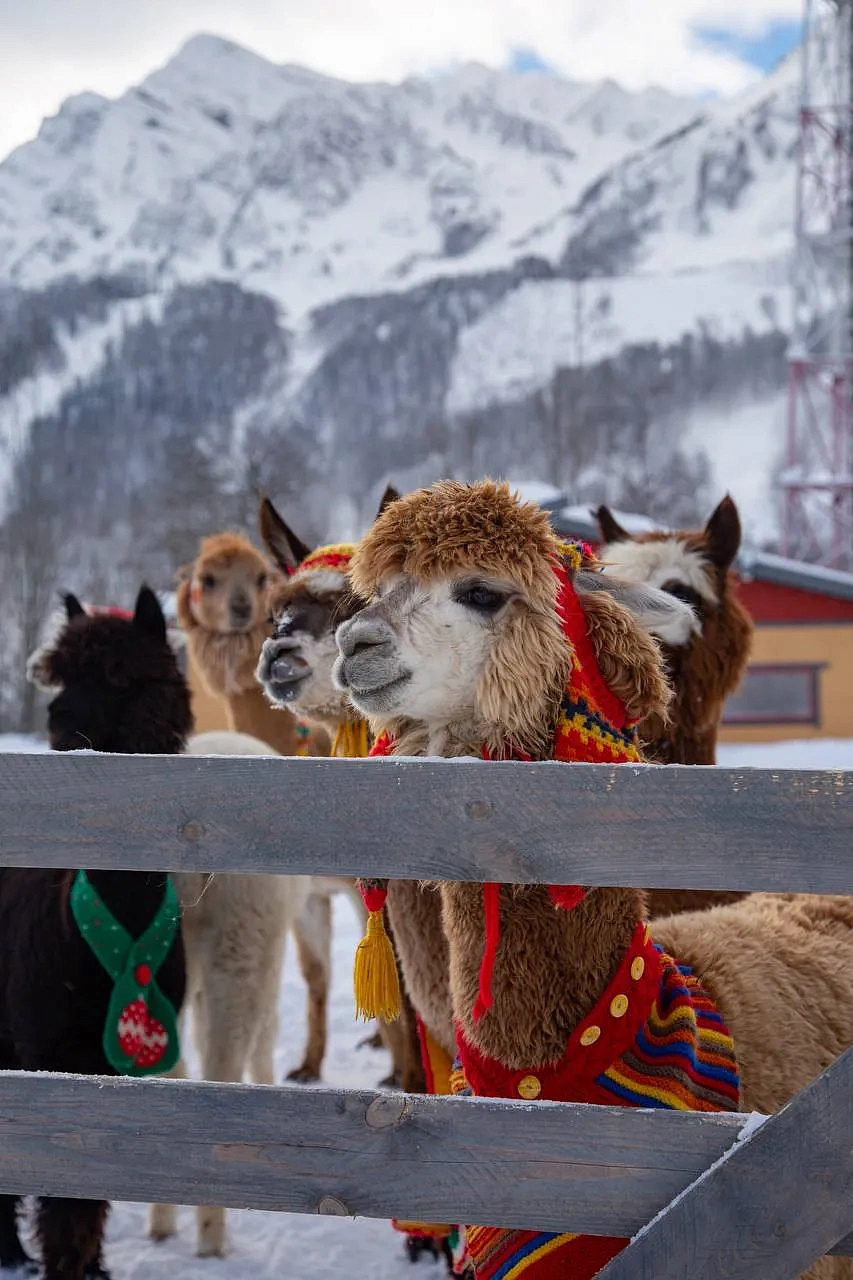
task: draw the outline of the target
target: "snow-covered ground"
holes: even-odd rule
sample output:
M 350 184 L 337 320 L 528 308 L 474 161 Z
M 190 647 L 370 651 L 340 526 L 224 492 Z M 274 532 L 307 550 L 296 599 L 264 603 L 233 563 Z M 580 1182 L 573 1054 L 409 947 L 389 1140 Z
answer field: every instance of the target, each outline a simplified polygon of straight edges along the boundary
M 193 1209 L 181 1210 L 179 1234 L 174 1241 L 154 1246 L 146 1238 L 147 1206 L 117 1203 L 109 1221 L 106 1258 L 116 1280 L 161 1280 L 167 1273 L 172 1280 L 401 1280 L 414 1277 L 443 1277 L 443 1269 L 423 1259 L 414 1273 L 401 1251 L 400 1239 L 385 1222 L 245 1211 L 229 1213 L 231 1252 L 227 1260 L 199 1260 L 194 1256 L 195 1225 Z M 343 897 L 335 902 L 334 923 L 333 987 L 330 1008 L 329 1045 L 324 1071 L 325 1084 L 372 1089 L 390 1068 L 385 1053 L 357 1047 L 366 1030 L 354 1021 L 350 978 L 354 952 L 360 931 L 350 904 Z M 722 746 L 719 753 L 723 765 L 786 768 L 853 768 L 853 740 L 820 740 Z M 276 1066 L 281 1078 L 300 1058 L 305 1027 L 305 994 L 292 949 L 287 954 L 280 1006 L 280 1031 Z M 0 751 L 35 751 L 46 749 L 37 739 L 15 735 L 0 735 Z

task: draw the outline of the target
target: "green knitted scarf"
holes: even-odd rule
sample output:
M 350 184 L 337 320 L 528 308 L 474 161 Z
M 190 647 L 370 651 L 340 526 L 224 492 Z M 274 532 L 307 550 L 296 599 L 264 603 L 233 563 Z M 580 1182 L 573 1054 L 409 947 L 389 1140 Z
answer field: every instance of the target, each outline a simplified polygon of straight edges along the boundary
M 167 1072 L 181 1057 L 176 1010 L 157 984 L 156 977 L 174 942 L 180 918 L 180 905 L 171 878 L 167 876 L 162 901 L 153 920 L 136 940 L 115 918 L 93 887 L 85 871 L 79 870 L 76 875 L 70 894 L 70 909 L 81 935 L 114 983 L 101 1042 L 107 1059 L 119 1075 L 139 1076 Z

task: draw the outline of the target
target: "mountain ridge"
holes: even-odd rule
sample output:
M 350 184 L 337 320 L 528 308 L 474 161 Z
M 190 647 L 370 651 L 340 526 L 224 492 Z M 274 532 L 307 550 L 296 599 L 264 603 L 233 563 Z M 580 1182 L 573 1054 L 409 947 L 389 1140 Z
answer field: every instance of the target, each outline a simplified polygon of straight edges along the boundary
M 357 535 L 389 478 L 404 488 L 450 474 L 465 478 L 488 472 L 556 482 L 574 502 L 607 502 L 668 520 L 694 521 L 728 487 L 740 501 L 748 536 L 772 546 L 777 528 L 771 483 L 781 440 L 793 203 L 797 81 L 792 60 L 735 100 L 701 101 L 653 89 L 632 93 L 611 81 L 583 84 L 542 72 L 493 71 L 475 64 L 397 84 L 344 82 L 304 68 L 276 65 L 219 37 L 201 35 L 118 99 L 78 93 L 0 165 L 0 545 L 41 511 L 40 560 L 96 598 L 115 594 L 130 575 L 164 585 L 212 524 L 252 527 L 251 494 L 263 483 L 308 539 Z M 758 442 L 740 466 L 742 431 Z

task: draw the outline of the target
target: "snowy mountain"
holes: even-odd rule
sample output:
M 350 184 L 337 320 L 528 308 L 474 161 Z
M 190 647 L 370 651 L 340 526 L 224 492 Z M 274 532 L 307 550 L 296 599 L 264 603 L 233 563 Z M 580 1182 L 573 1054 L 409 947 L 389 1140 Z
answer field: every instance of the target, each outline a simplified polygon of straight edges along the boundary
M 686 126 L 696 115 L 696 103 L 657 91 L 630 96 L 613 84 L 575 85 L 546 74 L 522 75 L 471 66 L 436 80 L 411 79 L 398 86 L 346 84 L 296 67 L 277 67 L 226 41 L 202 35 L 191 40 L 168 65 L 114 103 L 87 92 L 69 100 L 32 143 L 20 148 L 0 167 L 0 275 L 16 283 L 39 286 L 66 271 L 80 276 L 141 270 L 153 282 L 224 276 L 272 292 L 297 313 L 345 294 L 390 287 L 409 287 L 462 260 L 466 271 L 505 267 L 537 225 L 559 217 L 600 174 L 675 127 Z
M 292 66 L 280 67 L 214 36 L 198 36 L 161 69 L 115 101 L 80 93 L 0 165 L 0 470 L 7 478 L 0 518 L 22 520 L 22 505 L 62 515 L 51 545 L 82 590 L 119 592 L 129 576 L 165 580 L 210 525 L 251 520 L 253 484 L 269 486 L 309 537 L 350 536 L 369 518 L 376 494 L 390 475 L 400 485 L 487 472 L 553 480 L 577 502 L 605 500 L 672 519 L 694 519 L 725 485 L 740 498 L 751 534 L 772 541 L 775 523 L 769 483 L 781 436 L 793 192 L 797 70 L 793 60 L 737 100 L 707 102 L 652 90 L 631 94 L 610 81 L 588 84 L 469 65 L 429 79 L 356 86 Z M 746 466 L 740 453 L 747 423 L 754 444 Z

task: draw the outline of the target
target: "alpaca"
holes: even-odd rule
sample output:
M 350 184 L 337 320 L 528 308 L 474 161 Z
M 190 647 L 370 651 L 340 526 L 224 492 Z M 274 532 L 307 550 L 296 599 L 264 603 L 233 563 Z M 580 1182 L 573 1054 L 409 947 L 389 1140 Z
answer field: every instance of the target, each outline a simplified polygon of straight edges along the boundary
M 259 520 L 262 539 L 283 576 L 271 590 L 269 605 L 274 624 L 273 635 L 264 642 L 256 675 L 272 705 L 289 708 L 303 719 L 326 730 L 333 739 L 333 756 L 366 756 L 368 744 L 366 723 L 332 682 L 332 670 L 337 653 L 334 637 L 335 628 L 358 607 L 348 587 L 346 572 L 353 548 L 350 543 L 308 551 L 267 497 L 260 505 Z M 423 1092 L 424 1082 L 413 1012 L 404 1004 L 402 1023 L 381 1025 L 381 1036 L 393 1055 L 394 1071 L 384 1084 L 393 1084 L 410 1092 Z M 308 998 L 324 1002 L 329 980 L 330 953 L 323 955 L 324 966 Z M 399 495 L 389 486 L 381 499 L 379 513 Z M 317 899 L 316 909 L 328 912 L 329 898 Z M 308 1020 L 325 1032 L 325 1015 Z M 356 891 L 356 905 L 363 918 L 362 902 Z M 317 1047 L 322 1058 L 323 1045 Z
M 183 911 L 183 936 L 193 1027 L 205 1079 L 241 1081 L 247 1068 L 255 1083 L 272 1083 L 278 1004 L 284 947 L 288 929 L 309 910 L 311 878 L 230 874 L 216 877 L 180 872 L 172 876 Z M 192 755 L 270 755 L 271 749 L 257 739 L 231 730 L 190 736 L 185 750 Z M 198 1207 L 198 1256 L 222 1256 L 225 1250 L 225 1213 L 219 1207 Z M 177 1226 L 174 1206 L 154 1205 L 148 1233 L 158 1242 L 172 1236 Z M 29 658 L 28 671 L 37 682 L 41 662 L 62 629 L 62 620 L 54 615 L 48 622 L 46 643 Z M 184 656 L 184 632 L 170 630 L 167 636 L 179 660 Z M 87 614 L 132 617 L 123 610 L 86 605 Z M 297 1074 L 313 1073 L 313 1048 L 309 1045 Z M 186 1073 L 182 1061 L 171 1074 L 181 1077 Z
M 300 561 L 301 545 L 268 498 L 263 500 L 260 513 L 261 536 L 269 552 L 286 577 L 271 593 L 271 612 L 275 622 L 273 636 L 265 641 L 256 675 L 273 704 L 289 706 L 300 716 L 326 727 L 333 737 L 333 755 L 367 755 L 368 743 L 367 723 L 333 682 L 332 673 L 337 654 L 334 630 L 360 607 L 346 579 L 354 546 L 348 545 L 316 550 Z M 411 959 L 409 974 L 410 998 L 405 979 L 401 986 L 401 1017 L 398 1023 L 385 1024 L 385 1035 L 400 1037 L 394 1047 L 402 1065 L 389 1081 L 409 1092 L 449 1092 L 454 1040 L 449 989 L 448 957 L 438 894 L 414 881 L 394 881 L 389 887 L 386 925 L 393 940 L 400 931 Z M 423 1253 L 446 1256 L 451 1227 L 398 1221 L 394 1226 L 405 1236 L 408 1255 L 414 1261 Z M 382 497 L 379 514 L 399 496 L 390 486 Z M 420 945 L 421 936 L 428 938 L 428 946 Z M 416 1015 L 413 1000 L 423 1016 Z
M 307 876 L 177 873 L 173 877 L 181 904 L 187 977 L 187 1006 L 192 1009 L 193 1028 L 203 1079 L 214 1081 L 242 1081 L 247 1071 L 255 1084 L 274 1084 L 274 1053 L 278 1024 L 278 1003 L 286 935 L 306 908 L 312 892 L 312 879 Z M 259 739 L 231 731 L 214 731 L 190 737 L 186 749 L 188 755 L 268 756 L 275 753 Z M 225 1210 L 214 1206 L 197 1207 L 197 1256 L 222 1257 L 226 1252 Z M 158 1242 L 173 1236 L 176 1229 L 176 1207 L 160 1204 L 152 1206 L 149 1235 Z M 187 1073 L 181 1061 L 171 1074 L 181 1078 Z
M 176 1018 L 184 997 L 185 977 L 179 910 L 169 878 L 161 874 L 119 871 L 0 870 L 0 1068 L 97 1074 L 144 1074 L 168 1068 L 178 1053 Z M 167 639 L 165 621 L 154 593 L 143 587 L 131 619 L 113 616 L 89 617 L 74 595 L 65 596 L 66 625 L 52 645 L 41 650 L 32 672 L 54 695 L 48 710 L 49 739 L 54 750 L 94 749 L 114 753 L 179 753 L 191 728 L 190 696 Z M 41 1198 L 35 1223 L 45 1280 L 109 1280 L 102 1253 L 107 1202 Z M 113 916 L 117 934 L 129 942 L 146 934 L 150 963 L 125 972 L 112 956 L 101 962 L 87 937 L 104 909 Z M 17 1233 L 18 1198 L 4 1195 L 0 1199 L 0 1268 L 32 1267 Z
M 725 700 L 739 685 L 748 664 L 754 629 L 751 619 L 738 598 L 732 566 L 740 546 L 741 530 L 738 509 L 727 495 L 713 512 L 703 531 L 629 535 L 605 505 L 595 511 L 603 539 L 600 555 L 606 572 L 616 573 L 622 579 L 659 588 L 691 604 L 700 624 L 684 637 L 660 634 L 674 695 L 666 722 L 659 716 L 649 716 L 640 727 L 647 758 L 661 764 L 677 763 L 711 765 L 715 764 L 717 735 Z M 649 907 L 651 918 L 739 900 L 743 894 L 676 890 L 650 890 Z
M 483 1095 L 720 1110 L 775 1111 L 852 1043 L 853 904 L 848 899 L 755 894 L 737 903 L 657 921 L 651 943 L 642 892 L 634 889 L 444 883 L 440 886 L 462 1091 Z M 350 581 L 368 606 L 339 628 L 336 679 L 379 736 L 373 753 L 624 762 L 640 760 L 634 725 L 651 714 L 664 715 L 670 695 L 660 652 L 646 630 L 648 607 L 682 606 L 682 602 L 646 586 L 643 599 L 601 576 L 587 549 L 557 543 L 546 514 L 491 481 L 468 486 L 445 482 L 403 498 L 384 512 L 354 553 Z M 464 1232 L 477 1280 L 507 1273 L 544 1280 L 594 1276 L 627 1242 L 590 1237 L 553 1236 L 480 1227 Z M 853 1261 L 824 1258 L 806 1273 L 810 1280 L 851 1280 Z M 381 900 L 382 882 L 366 882 L 365 891 L 374 908 Z
M 263 642 L 270 633 L 269 595 L 279 575 L 243 534 L 223 532 L 202 540 L 196 561 L 180 570 L 176 606 L 192 666 L 209 692 L 225 700 L 231 728 L 262 741 L 282 755 L 328 755 L 329 737 L 323 728 L 310 729 L 285 708 L 273 709 L 255 679 L 255 670 Z M 308 990 L 308 1037 L 304 1060 L 287 1078 L 305 1083 L 319 1078 L 325 1049 L 331 920 L 330 881 L 319 881 L 293 926 L 299 965 Z M 309 550 L 296 539 L 299 557 Z
M 176 603 L 178 619 L 185 632 L 190 660 L 208 692 L 225 700 L 230 728 L 254 736 L 283 755 L 328 755 L 327 734 L 306 729 L 289 711 L 273 710 L 253 678 L 262 643 L 270 633 L 268 599 L 276 575 L 268 562 L 243 534 L 222 532 L 202 540 L 196 560 L 180 570 Z

